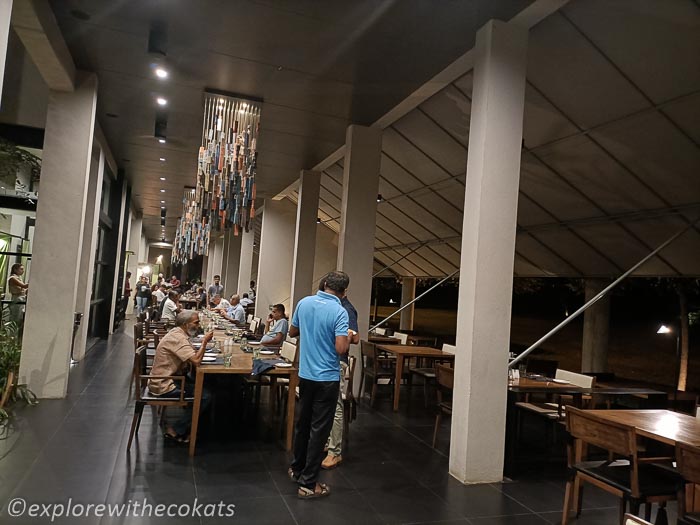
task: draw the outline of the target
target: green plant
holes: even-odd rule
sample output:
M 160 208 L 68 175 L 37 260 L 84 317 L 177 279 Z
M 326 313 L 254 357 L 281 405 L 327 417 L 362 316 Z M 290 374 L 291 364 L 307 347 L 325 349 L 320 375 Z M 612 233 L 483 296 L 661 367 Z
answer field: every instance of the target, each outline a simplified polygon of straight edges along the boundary
M 11 142 L 0 137 L 0 179 L 5 181 L 10 184 L 14 185 L 19 170 L 23 167 L 28 167 L 31 173 L 32 181 L 36 182 L 39 180 L 41 169 L 41 159 L 37 156 Z
M 5 407 L 9 402 L 22 401 L 30 405 L 34 405 L 38 403 L 36 396 L 26 385 L 21 385 L 17 383 L 21 352 L 21 341 L 19 328 L 13 321 L 0 326 L 0 425 L 7 422 L 9 415 Z

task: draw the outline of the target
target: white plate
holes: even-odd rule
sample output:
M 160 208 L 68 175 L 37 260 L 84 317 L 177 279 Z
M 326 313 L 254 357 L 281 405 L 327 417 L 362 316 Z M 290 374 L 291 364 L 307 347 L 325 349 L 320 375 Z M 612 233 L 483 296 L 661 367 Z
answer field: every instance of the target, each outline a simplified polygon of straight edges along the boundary
M 292 367 L 292 364 L 290 363 L 278 363 L 273 366 L 280 368 L 288 368 Z
M 270 350 L 261 350 L 260 353 L 266 355 L 274 355 L 275 353 L 274 351 Z
M 215 362 L 217 359 L 217 357 L 213 356 L 208 356 L 204 355 L 202 359 L 202 362 Z
M 569 382 L 565 380 L 559 379 L 554 379 L 551 381 L 556 383 L 563 384 L 569 384 Z
M 259 341 L 248 341 L 248 344 L 251 345 L 256 346 L 254 345 L 259 345 L 262 343 Z

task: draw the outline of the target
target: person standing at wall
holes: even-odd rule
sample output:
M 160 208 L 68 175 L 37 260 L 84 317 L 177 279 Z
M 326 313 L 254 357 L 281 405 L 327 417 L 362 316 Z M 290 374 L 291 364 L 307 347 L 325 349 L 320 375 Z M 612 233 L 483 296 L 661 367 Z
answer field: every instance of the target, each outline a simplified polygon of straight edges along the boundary
M 136 302 L 138 310 L 138 315 L 143 314 L 148 306 L 150 305 L 151 301 L 152 294 L 150 285 L 146 276 L 142 276 L 137 286 L 136 293 Z
M 8 280 L 7 287 L 12 302 L 9 307 L 10 313 L 10 320 L 20 325 L 23 317 L 24 308 L 26 301 L 26 296 L 29 285 L 22 280 L 22 276 L 25 270 L 23 264 L 17 263 L 12 265 L 10 276 Z
M 207 293 L 207 306 L 210 305 L 213 298 L 218 295 L 223 297 L 224 293 L 224 287 L 220 283 L 220 275 L 215 275 L 212 285 L 209 286 Z
M 340 371 L 339 357 L 347 353 L 349 345 L 348 338 L 348 314 L 340 302 L 350 281 L 346 273 L 333 271 L 324 277 L 324 291 L 318 291 L 316 295 L 303 298 L 295 309 L 289 334 L 292 338 L 300 336 L 299 361 L 299 411 L 294 433 L 294 457 L 287 475 L 299 485 L 298 497 L 304 499 L 318 498 L 330 495 L 330 487 L 317 481 L 323 458 L 323 449 L 332 427 L 336 404 L 339 393 Z

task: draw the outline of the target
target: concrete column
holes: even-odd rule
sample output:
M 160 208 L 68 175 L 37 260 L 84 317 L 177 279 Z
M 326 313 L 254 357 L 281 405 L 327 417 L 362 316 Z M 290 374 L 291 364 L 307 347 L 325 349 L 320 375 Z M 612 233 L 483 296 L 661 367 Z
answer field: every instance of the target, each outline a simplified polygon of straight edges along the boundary
M 243 293 L 248 291 L 251 278 L 255 232 L 253 225 L 251 225 L 250 230 L 241 232 L 241 245 L 237 292 Z M 256 304 L 258 302 L 256 296 Z
M 224 287 L 226 295 L 230 297 L 233 294 L 246 292 L 247 288 L 244 290 L 238 290 L 238 282 L 241 248 L 242 233 L 235 235 L 232 229 L 226 233 L 224 249 L 225 254 L 222 272 L 222 283 Z
M 133 299 L 137 280 L 138 264 L 141 260 L 141 256 L 142 220 L 142 214 L 137 214 L 132 212 L 131 219 L 129 243 L 128 244 L 128 251 L 133 252 L 129 256 L 127 270 L 131 272 L 132 276 L 130 282 L 133 290 L 126 309 L 127 314 L 133 314 Z
M 382 132 L 378 129 L 352 125 L 347 128 L 343 180 L 343 186 L 337 268 L 350 276 L 350 286 L 348 297 L 357 310 L 360 339 L 367 339 L 369 324 L 375 239 L 377 198 L 381 160 Z M 355 395 L 359 394 L 361 367 L 356 367 L 354 381 Z M 361 360 L 359 345 L 353 345 L 350 350 L 350 354 Z
M 209 272 L 209 255 L 203 256 L 202 265 L 201 279 L 204 284 L 205 290 L 208 289 L 210 279 Z
M 82 244 L 76 301 L 74 311 L 84 313 L 79 330 L 76 335 L 73 355 L 75 360 L 80 360 L 84 357 L 88 333 L 90 309 L 94 271 L 95 254 L 97 245 L 97 233 L 99 225 L 100 209 L 100 198 L 102 190 L 105 157 L 103 152 L 98 150 L 91 163 L 88 183 Z
M 465 483 L 496 482 L 502 480 L 505 438 L 508 357 L 513 273 L 522 135 L 528 30 L 492 19 L 477 32 L 474 59 L 474 93 L 471 115 L 462 239 L 457 327 L 454 395 L 449 466 L 451 475 Z
M 584 311 L 581 372 L 585 373 L 592 372 L 607 372 L 607 364 L 609 336 L 610 308 L 610 296 L 609 294 Z M 610 281 L 602 279 L 585 279 L 585 302 L 589 301 L 609 285 Z
M 291 202 L 285 199 L 280 201 L 266 200 L 263 209 L 260 245 L 255 315 L 264 319 L 268 316 L 270 304 L 283 303 L 287 309 L 290 305 L 290 295 L 292 276 L 292 255 L 294 251 L 295 234 L 296 208 Z M 246 282 L 246 291 L 250 288 Z
M 314 268 L 318 211 L 321 173 L 313 171 L 302 171 L 300 176 L 299 195 L 297 210 L 291 285 L 290 314 L 300 299 L 308 295 L 312 284 Z
M 357 310 L 360 338 L 366 339 L 369 326 L 369 321 L 376 222 L 376 213 L 382 138 L 381 130 L 360 126 L 352 125 L 347 128 L 343 180 L 343 190 L 341 208 L 341 219 L 338 252 L 338 269 L 347 273 L 350 277 L 350 287 L 349 298 Z
M 68 378 L 74 307 L 76 303 L 78 278 L 82 244 L 89 170 L 94 131 L 97 88 L 97 79 L 95 75 L 80 74 L 74 92 L 50 92 L 46 124 L 42 164 L 41 197 L 38 203 L 36 229 L 33 246 L 32 275 L 29 291 L 20 370 L 20 383 L 26 383 L 41 398 L 65 397 Z
M 416 279 L 412 277 L 402 277 L 402 290 L 401 305 L 402 307 L 415 299 L 416 291 Z M 415 303 L 409 307 L 402 311 L 400 315 L 400 330 L 413 330 L 415 307 Z
M 0 108 L 2 105 L 2 92 L 4 75 L 6 64 L 6 59 L 8 47 L 9 36 L 12 7 L 12 0 L 0 0 Z
M 218 235 L 213 245 L 213 257 L 209 258 L 212 260 L 211 267 L 210 280 L 212 280 L 214 275 L 222 275 L 223 262 L 224 250 L 224 238 Z

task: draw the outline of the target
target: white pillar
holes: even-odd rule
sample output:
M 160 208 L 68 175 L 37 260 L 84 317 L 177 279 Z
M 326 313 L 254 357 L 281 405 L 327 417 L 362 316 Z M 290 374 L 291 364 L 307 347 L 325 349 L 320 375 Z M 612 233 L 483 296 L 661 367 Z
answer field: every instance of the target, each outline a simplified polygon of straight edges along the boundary
M 250 230 L 241 232 L 241 244 L 240 259 L 237 291 L 241 294 L 248 291 L 251 278 L 255 232 L 253 225 L 251 225 Z M 256 305 L 257 303 L 257 296 L 256 298 Z
M 507 376 L 513 272 L 522 134 L 528 30 L 492 19 L 477 32 L 474 59 L 474 93 L 471 115 L 461 253 L 454 393 L 449 467 L 451 475 L 465 483 L 496 482 L 502 480 L 505 438 Z
M 225 294 L 229 297 L 234 294 L 239 293 L 238 286 L 238 280 L 240 260 L 242 234 L 235 235 L 232 229 L 227 231 L 225 238 L 224 251 L 224 259 L 222 273 L 222 284 L 225 290 Z M 241 294 L 247 291 L 247 289 L 240 291 Z
M 299 195 L 297 209 L 291 284 L 290 313 L 293 311 L 299 300 L 308 295 L 312 285 L 315 259 L 316 237 L 321 174 L 314 171 L 302 171 L 300 176 Z
M 581 373 L 598 372 L 607 372 L 607 365 L 609 337 L 610 305 L 610 293 L 586 310 L 584 313 Z M 597 295 L 610 284 L 610 280 L 598 279 L 585 279 L 585 303 Z
M 416 279 L 413 277 L 402 277 L 402 290 L 401 305 L 402 307 L 414 300 L 416 291 Z M 415 304 L 414 302 L 411 306 L 402 311 L 400 315 L 400 330 L 413 330 L 414 322 Z
M 92 75 L 80 75 L 75 92 L 50 92 L 42 158 L 41 195 L 37 210 L 37 225 L 33 244 L 32 275 L 29 291 L 20 370 L 20 383 L 26 383 L 41 398 L 65 397 L 67 388 L 74 309 L 76 301 L 79 266 L 81 253 L 89 168 L 92 149 L 96 105 L 97 77 Z
M 100 207 L 105 158 L 104 154 L 100 149 L 97 153 L 97 158 L 93 157 L 91 164 L 87 192 L 85 218 L 82 244 L 75 311 L 83 313 L 83 318 L 78 332 L 75 338 L 75 345 L 73 354 L 75 360 L 81 360 L 85 353 L 88 333 L 90 308 L 94 270 L 95 254 L 97 242 L 97 233 L 99 225 Z
M 6 64 L 10 26 L 12 8 L 13 0 L 0 0 L 0 108 L 2 105 L 2 101 L 1 101 L 4 75 Z
M 205 291 L 207 290 L 210 283 L 209 268 L 209 256 L 205 255 L 202 259 L 201 279 L 204 284 Z
M 382 133 L 379 129 L 353 125 L 347 128 L 343 178 L 343 186 L 337 268 L 350 276 L 350 286 L 348 297 L 357 310 L 359 334 L 361 339 L 366 339 L 368 335 L 375 240 L 377 197 L 381 159 Z M 359 394 L 359 386 L 362 367 L 357 367 L 354 379 L 355 394 Z M 350 354 L 361 360 L 359 345 L 353 345 L 350 350 Z
M 211 257 L 212 262 L 211 265 L 211 270 L 210 277 L 213 281 L 213 275 L 222 275 L 223 260 L 224 250 L 224 238 L 218 235 L 213 245 L 213 257 Z
M 262 213 L 262 225 L 260 243 L 257 291 L 255 306 L 255 315 L 262 318 L 267 318 L 269 311 L 269 306 L 280 302 L 289 308 L 292 267 L 292 256 L 294 249 L 294 239 L 296 215 L 296 207 L 289 201 L 285 199 L 280 201 L 266 200 Z

